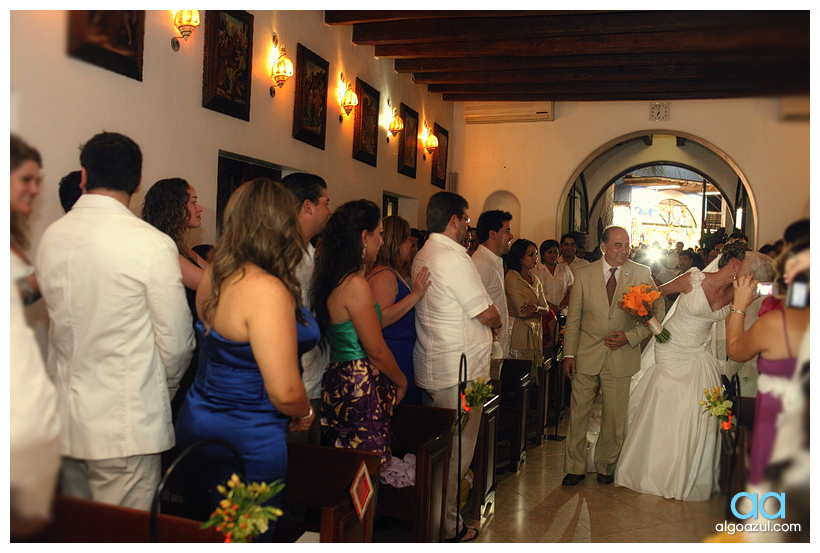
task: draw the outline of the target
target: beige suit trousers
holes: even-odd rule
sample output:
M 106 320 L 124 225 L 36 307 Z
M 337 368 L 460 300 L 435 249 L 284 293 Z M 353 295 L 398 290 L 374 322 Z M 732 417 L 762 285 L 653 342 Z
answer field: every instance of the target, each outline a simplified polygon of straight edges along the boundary
M 587 471 L 587 435 L 589 424 L 589 415 L 599 384 L 602 390 L 603 402 L 600 434 L 596 445 L 594 464 L 598 473 L 609 475 L 614 474 L 615 468 L 624 440 L 624 434 L 627 415 L 631 376 L 616 377 L 611 374 L 608 359 L 598 375 L 575 373 L 572 380 L 570 414 L 570 418 L 566 442 L 566 451 L 564 469 L 567 473 L 584 475 Z

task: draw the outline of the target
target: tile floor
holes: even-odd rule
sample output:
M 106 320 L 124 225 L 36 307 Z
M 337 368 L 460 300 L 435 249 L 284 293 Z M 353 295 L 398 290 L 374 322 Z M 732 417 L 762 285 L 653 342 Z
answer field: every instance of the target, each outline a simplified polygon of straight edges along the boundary
M 573 487 L 562 487 L 565 442 L 550 442 L 528 449 L 525 460 L 517 473 L 507 472 L 499 476 L 495 504 L 486 509 L 480 523 L 465 517 L 466 524 L 480 527 L 479 543 L 583 542 L 588 543 L 613 542 L 698 542 L 715 533 L 715 525 L 724 520 L 725 496 L 715 494 L 709 502 L 683 502 L 635 492 L 626 488 L 597 484 L 594 473 L 589 473 L 584 481 Z M 559 428 L 559 435 L 565 435 L 565 429 Z

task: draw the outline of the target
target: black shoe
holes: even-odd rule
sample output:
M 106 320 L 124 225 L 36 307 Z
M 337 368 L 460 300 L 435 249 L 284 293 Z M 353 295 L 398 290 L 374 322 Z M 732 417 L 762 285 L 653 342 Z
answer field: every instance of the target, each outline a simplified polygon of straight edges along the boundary
M 562 486 L 572 486 L 577 485 L 581 481 L 585 479 L 585 475 L 581 474 L 582 475 L 568 473 L 563 479 L 562 482 Z
M 614 479 L 614 475 L 608 475 L 600 473 L 598 473 L 597 476 L 597 482 L 600 484 L 609 484 L 613 483 Z
M 463 543 L 475 540 L 479 537 L 479 532 L 478 528 L 472 528 L 464 525 L 458 535 L 452 538 L 446 538 L 444 542 L 451 543 Z M 472 537 L 465 539 L 466 536 L 470 530 L 474 530 L 474 533 Z

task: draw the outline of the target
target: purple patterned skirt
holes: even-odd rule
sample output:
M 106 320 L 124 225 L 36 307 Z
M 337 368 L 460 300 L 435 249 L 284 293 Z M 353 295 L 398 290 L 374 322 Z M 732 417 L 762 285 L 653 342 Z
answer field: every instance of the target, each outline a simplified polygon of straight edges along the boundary
M 330 363 L 325 371 L 322 382 L 322 390 L 323 402 L 321 410 L 321 425 L 329 428 L 335 447 L 373 451 L 380 454 L 382 464 L 391 459 L 389 423 L 396 400 L 396 393 L 394 384 L 380 372 L 374 376 L 374 368 L 366 358 L 342 362 L 334 361 Z

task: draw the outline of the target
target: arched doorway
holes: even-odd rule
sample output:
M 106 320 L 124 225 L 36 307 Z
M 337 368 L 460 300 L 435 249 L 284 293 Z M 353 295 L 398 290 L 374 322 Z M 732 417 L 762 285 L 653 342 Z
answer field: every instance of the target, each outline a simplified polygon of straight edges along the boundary
M 578 167 L 565 187 L 559 206 L 557 235 L 572 231 L 586 241 L 589 249 L 598 244 L 600 233 L 604 227 L 613 222 L 613 211 L 617 206 L 631 205 L 631 195 L 625 192 L 635 186 L 660 188 L 666 180 L 671 181 L 667 188 L 678 190 L 664 195 L 686 205 L 693 217 L 700 220 L 699 229 L 715 230 L 723 226 L 728 234 L 737 227 L 747 234 L 753 246 L 757 241 L 757 210 L 748 182 L 737 166 L 722 150 L 702 139 L 682 132 L 653 130 L 631 133 L 608 142 L 589 155 Z M 701 208 L 695 209 L 694 195 Z

